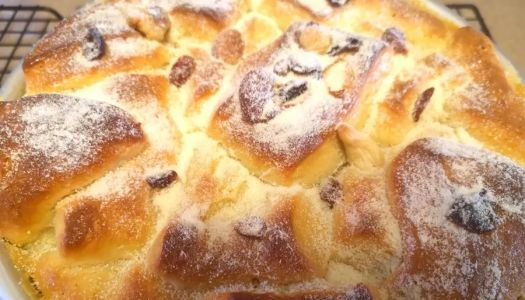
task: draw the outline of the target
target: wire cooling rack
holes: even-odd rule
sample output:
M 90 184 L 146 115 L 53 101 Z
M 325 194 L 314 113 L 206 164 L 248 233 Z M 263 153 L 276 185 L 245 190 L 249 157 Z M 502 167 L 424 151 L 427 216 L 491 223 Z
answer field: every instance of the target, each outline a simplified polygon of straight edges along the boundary
M 451 4 L 446 6 L 455 12 L 461 17 L 468 22 L 468 25 L 482 32 L 490 38 L 493 39 L 490 32 L 479 10 L 475 5 L 469 4 Z
M 0 88 L 7 76 L 23 57 L 41 37 L 57 23 L 63 18 L 58 12 L 51 8 L 38 6 L 10 6 L 0 5 Z
M 63 18 L 57 11 L 49 7 L 35 6 L 10 6 L 0 5 L 0 88 L 7 76 L 23 57 L 41 37 Z M 468 24 L 492 38 L 489 30 L 477 7 L 470 4 L 452 4 L 447 6 L 468 22 Z

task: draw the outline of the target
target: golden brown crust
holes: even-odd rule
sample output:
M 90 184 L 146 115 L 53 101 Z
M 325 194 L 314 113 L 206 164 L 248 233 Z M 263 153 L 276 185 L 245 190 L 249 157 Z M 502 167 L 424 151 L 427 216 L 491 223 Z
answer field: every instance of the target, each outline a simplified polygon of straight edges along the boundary
M 160 75 L 146 74 L 127 73 L 114 76 L 108 80 L 84 90 L 76 91 L 79 96 L 96 99 L 101 94 L 105 95 L 108 102 L 123 108 L 129 112 L 138 122 L 140 122 L 147 138 L 149 146 L 147 150 L 141 158 L 139 164 L 143 166 L 156 167 L 161 169 L 176 162 L 180 139 L 179 137 L 180 133 L 174 121 L 169 114 L 169 84 L 166 77 Z M 163 127 L 163 131 L 158 129 Z
M 137 264 L 132 266 L 126 273 L 126 276 L 123 278 L 121 286 L 117 288 L 112 295 L 112 298 L 125 300 L 126 299 L 148 300 L 151 299 L 167 300 L 180 299 L 194 299 L 199 297 L 199 295 L 193 294 L 177 287 L 172 283 L 164 281 L 157 273 L 153 272 L 141 264 Z
M 263 174 L 263 179 L 282 184 L 290 184 L 296 180 L 306 184 L 312 184 L 320 177 L 326 176 L 342 163 L 341 151 L 335 139 L 335 125 L 348 117 L 354 106 L 359 105 L 361 93 L 369 77 L 371 77 L 385 47 L 383 42 L 329 29 L 314 23 L 295 23 L 276 42 L 254 54 L 239 66 L 233 89 L 233 95 L 229 95 L 219 107 L 210 128 L 210 133 L 231 149 L 255 174 Z M 331 48 L 325 53 L 318 55 L 302 50 L 296 38 L 310 27 L 316 27 L 332 40 Z M 344 73 L 339 75 L 345 79 L 341 90 L 337 91 L 339 96 L 335 97 L 327 91 L 327 84 L 316 77 L 329 69 L 331 65 L 339 63 L 345 65 Z M 306 80 L 304 94 L 285 96 L 298 98 L 284 105 L 280 103 L 285 86 L 283 76 L 291 83 L 295 80 Z M 311 171 L 316 175 L 306 174 L 301 169 L 306 165 L 318 165 Z M 314 78 L 289 79 L 288 73 L 307 75 Z M 269 87 L 264 91 L 260 86 L 261 79 L 267 80 Z M 250 75 L 258 72 L 259 79 L 251 79 Z M 249 86 L 251 80 L 256 83 L 253 87 Z M 276 68 L 284 68 L 283 72 Z
M 81 10 L 72 16 L 59 23 L 45 38 L 38 42 L 36 46 L 24 59 L 24 66 L 29 67 L 34 65 L 50 56 L 54 53 L 63 51 L 73 45 L 77 46 L 82 43 L 83 35 L 84 31 L 91 27 L 106 27 L 107 29 L 102 31 L 103 37 L 138 37 L 141 35 L 130 26 L 128 26 L 126 18 L 118 8 L 109 5 L 99 4 Z M 96 13 L 103 15 L 109 19 L 93 17 Z M 115 25 L 111 26 L 109 18 L 113 19 Z
M 77 98 L 53 94 L 42 94 L 3 104 L 0 116 L 1 129 L 0 151 L 7 164 L 3 164 L 3 173 L 1 194 L 2 216 L 1 226 L 5 237 L 14 242 L 23 242 L 35 236 L 49 218 L 49 211 L 60 198 L 85 185 L 106 172 L 119 163 L 137 154 L 144 146 L 144 137 L 139 124 L 134 121 L 132 117 L 122 110 L 106 104 L 86 101 Z M 90 118 L 84 124 L 80 116 Z
M 168 107 L 168 101 L 167 97 L 168 87 L 168 82 L 164 76 L 156 75 L 150 75 L 129 73 L 114 77 L 114 81 L 109 89 L 118 97 L 119 103 L 128 106 L 128 109 L 134 108 L 141 108 L 151 104 L 157 105 L 162 109 L 167 111 Z
M 61 91 L 61 96 L 37 95 L 30 99 L 59 98 L 59 104 L 22 116 L 6 112 L 27 107 L 27 99 L 0 104 L 0 136 L 17 134 L 16 138 L 0 139 L 0 209 L 0 236 L 21 244 L 4 243 L 32 296 L 48 299 L 324 299 L 516 298 L 525 288 L 523 238 L 523 168 L 508 159 L 471 146 L 483 146 L 524 164 L 523 124 L 525 88 L 500 61 L 490 41 L 470 28 L 460 28 L 429 9 L 422 0 L 173 0 L 167 1 L 113 0 L 90 4 L 60 24 L 26 58 L 24 66 L 29 94 L 45 91 Z M 48 158 L 33 157 L 15 185 L 9 181 L 19 155 L 11 150 L 20 143 L 55 153 Z M 34 194 L 28 201 L 1 201 L 10 188 L 23 188 Z M 24 133 L 24 119 L 41 121 L 44 134 Z M 93 106 L 120 120 L 107 125 L 91 112 Z M 42 171 L 59 168 L 62 172 L 46 179 Z M 93 159 L 77 161 L 75 148 Z
M 386 278 L 389 271 L 398 261 L 400 247 L 399 242 L 399 234 L 396 229 L 397 223 L 386 207 L 388 206 L 382 178 L 356 178 L 348 174 L 343 174 L 338 177 L 343 187 L 343 200 L 334 207 L 334 239 L 336 248 L 335 252 L 336 260 L 350 264 L 360 271 L 369 273 L 378 278 Z
M 154 222 L 155 210 L 150 204 L 150 189 L 144 177 L 143 171 L 138 168 L 131 168 L 123 174 L 116 172 L 109 174 L 102 180 L 117 186 L 106 193 L 99 196 L 84 195 L 76 195 L 58 208 L 55 227 L 61 253 L 67 258 L 80 259 L 84 258 L 105 260 L 125 256 L 124 249 L 130 251 L 143 245 L 151 233 Z M 119 186 L 119 181 L 124 183 Z
M 411 144 L 396 157 L 392 164 L 388 178 L 388 192 L 401 229 L 403 245 L 403 260 L 398 270 L 394 272 L 391 283 L 393 291 L 403 297 L 414 298 L 444 297 L 449 298 L 498 298 L 513 299 L 519 296 L 524 287 L 525 250 L 522 245 L 515 242 L 524 239 L 524 222 L 525 170 L 508 159 L 490 152 L 441 139 L 422 139 Z M 454 218 L 454 209 L 460 209 L 461 220 Z M 458 203 L 466 206 L 457 208 Z M 475 233 L 471 230 L 484 230 Z M 492 208 L 496 216 L 494 221 Z
M 119 7 L 105 4 L 97 4 L 79 12 L 58 25 L 56 29 L 38 43 L 33 51 L 25 57 L 23 66 L 28 92 L 33 94 L 47 92 L 55 92 L 70 89 L 75 89 L 97 81 L 109 75 L 120 72 L 160 67 L 166 64 L 169 60 L 168 53 L 164 46 L 158 43 L 144 39 L 141 34 L 132 27 L 132 18 Z M 100 33 L 104 44 L 101 57 L 93 60 L 84 57 L 83 48 L 86 43 L 86 35 L 89 29 L 97 28 Z M 129 51 L 132 47 L 136 51 Z
M 248 236 L 242 235 L 235 231 L 234 227 L 239 220 L 233 221 L 222 230 L 227 237 L 212 237 L 210 232 L 205 229 L 199 229 L 199 225 L 185 222 L 182 216 L 172 221 L 165 229 L 157 241 L 152 257 L 156 269 L 185 287 L 190 288 L 215 286 L 219 284 L 242 282 L 247 284 L 252 282 L 289 283 L 304 280 L 322 274 L 323 270 L 322 261 L 313 261 L 319 257 L 305 257 L 313 253 L 305 253 L 300 247 L 301 243 L 298 239 L 296 231 L 304 229 L 294 224 L 300 216 L 294 211 L 301 209 L 298 205 L 299 199 L 283 200 L 263 221 L 265 230 L 258 236 Z M 308 211 L 300 210 L 306 215 Z
M 169 13 L 172 24 L 169 34 L 169 39 L 177 43 L 185 39 L 209 42 L 213 41 L 220 31 L 238 20 L 250 7 L 249 1 L 245 0 L 222 0 L 211 2 L 184 0 L 173 1 L 161 3 L 156 3 Z M 141 3 L 138 1 L 130 1 L 135 2 Z
M 495 52 L 495 48 L 487 37 L 475 31 L 471 28 L 466 27 L 457 30 L 452 39 L 453 55 L 472 77 L 472 83 L 465 92 L 460 94 L 462 105 L 451 105 L 451 109 L 456 119 L 474 136 L 482 141 L 488 148 L 508 156 L 521 163 L 525 163 L 525 130 L 522 119 L 525 112 L 525 101 L 517 93 L 508 80 L 504 70 Z
M 87 66 L 80 65 L 74 60 L 78 55 L 78 47 L 74 50 L 65 52 L 54 52 L 53 56 L 29 66 L 24 66 L 24 73 L 27 80 L 27 89 L 31 94 L 50 92 L 56 92 L 71 89 L 77 89 L 83 86 L 87 83 L 93 83 L 107 76 L 120 72 L 131 71 L 150 68 L 160 67 L 166 64 L 168 59 L 167 53 L 162 47 L 155 45 L 146 45 L 138 39 L 129 38 L 125 41 L 130 43 L 130 47 L 142 47 L 140 46 L 152 47 L 148 54 L 132 54 L 124 56 L 111 53 L 111 41 L 109 48 L 108 53 L 100 60 Z M 124 41 L 116 39 L 114 43 L 123 43 Z M 56 72 L 57 69 L 61 69 L 61 72 Z

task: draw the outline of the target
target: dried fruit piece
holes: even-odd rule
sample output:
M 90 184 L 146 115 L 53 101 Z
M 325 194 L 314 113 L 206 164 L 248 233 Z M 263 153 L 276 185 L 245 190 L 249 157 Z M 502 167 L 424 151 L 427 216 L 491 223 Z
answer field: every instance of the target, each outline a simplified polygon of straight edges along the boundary
M 391 28 L 386 29 L 382 36 L 382 40 L 386 42 L 391 45 L 396 53 L 405 54 L 409 51 L 406 45 L 406 40 L 403 32 L 399 29 L 395 27 L 391 27 Z
M 344 5 L 349 1 L 347 0 L 328 0 L 329 3 L 334 6 L 339 7 Z
M 105 43 L 102 35 L 96 27 L 91 27 L 93 28 L 89 28 L 82 42 L 82 54 L 87 60 L 92 61 L 98 59 L 104 55 L 105 49 Z
M 244 51 L 244 42 L 241 34 L 238 30 L 234 29 L 228 29 L 221 32 L 217 37 L 213 45 L 212 50 L 212 55 L 217 58 L 220 59 L 229 64 L 236 64 L 242 56 Z
M 333 42 L 331 47 L 330 48 L 327 53 L 328 55 L 335 56 L 345 52 L 355 52 L 359 50 L 362 44 L 362 41 L 352 36 L 346 36 L 344 37 L 339 39 Z
M 329 177 L 322 185 L 320 191 L 320 196 L 321 200 L 326 201 L 331 209 L 338 202 L 342 201 L 343 197 L 343 189 L 341 184 L 333 177 Z
M 266 232 L 267 226 L 265 220 L 260 217 L 256 216 L 252 216 L 244 219 L 238 222 L 234 227 L 237 233 L 244 236 L 254 238 L 259 238 L 263 237 L 264 233 Z
M 273 74 L 262 69 L 256 69 L 247 73 L 240 84 L 239 95 L 240 106 L 243 118 L 246 122 L 255 123 L 263 122 L 273 118 L 272 110 L 270 108 L 272 103 L 274 80 Z
M 150 187 L 159 189 L 166 188 L 178 178 L 178 174 L 174 170 L 170 170 L 166 172 L 165 172 L 152 176 L 147 177 L 146 181 Z
M 422 113 L 426 107 L 430 100 L 433 94 L 435 89 L 432 87 L 427 89 L 419 96 L 414 105 L 414 109 L 412 115 L 414 122 L 418 122 Z
M 289 60 L 287 59 L 281 59 L 275 63 L 273 70 L 277 75 L 284 76 L 289 73 L 290 67 Z
M 279 90 L 279 97 L 283 100 L 283 104 L 299 96 L 305 92 L 308 88 L 308 83 L 306 80 L 300 79 L 293 79 L 289 81 Z
M 303 75 L 318 74 L 322 71 L 321 65 L 316 55 L 311 53 L 305 52 L 297 52 L 299 53 L 292 54 L 289 58 L 289 64 L 290 68 L 294 73 Z
M 319 53 L 326 53 L 331 44 L 331 38 L 329 34 L 327 34 L 320 29 L 319 26 L 312 25 L 307 27 L 300 33 L 299 38 L 299 44 L 303 49 Z
M 475 233 L 483 233 L 492 231 L 496 229 L 497 221 L 497 217 L 492 206 L 492 204 L 489 198 L 487 190 L 483 188 L 480 192 L 460 196 L 455 200 L 448 213 L 447 218 L 451 221 L 469 231 Z
M 176 61 L 172 67 L 170 72 L 169 79 L 170 83 L 174 84 L 175 86 L 180 87 L 189 79 L 195 70 L 195 64 L 194 60 L 191 56 L 187 55 L 183 55 Z

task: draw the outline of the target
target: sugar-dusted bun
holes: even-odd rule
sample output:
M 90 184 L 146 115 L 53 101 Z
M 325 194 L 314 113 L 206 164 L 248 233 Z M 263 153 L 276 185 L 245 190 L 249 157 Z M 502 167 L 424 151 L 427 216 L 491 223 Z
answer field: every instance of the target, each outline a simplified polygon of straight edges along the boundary
M 58 94 L 41 94 L 25 97 L 17 101 L 1 103 L 0 116 L 0 133 L 2 137 L 0 144 L 2 160 L 2 187 L 0 191 L 1 219 L 0 223 L 4 237 L 11 242 L 18 243 L 24 242 L 38 235 L 47 224 L 52 214 L 52 209 L 61 198 L 87 185 L 123 161 L 131 158 L 141 151 L 146 143 L 144 134 L 139 124 L 126 111 L 103 102 L 96 102 Z
M 126 10 L 127 6 L 122 6 L 103 4 L 95 4 L 81 10 L 71 17 L 58 24 L 56 28 L 43 39 L 36 44 L 35 49 L 25 57 L 23 67 L 27 82 L 27 92 L 33 94 L 37 93 L 62 91 L 66 89 L 76 89 L 97 81 L 107 76 L 120 72 L 161 67 L 169 62 L 169 56 L 164 46 L 156 41 L 144 38 L 141 32 L 133 28 L 132 18 Z M 100 43 L 100 50 L 90 50 L 100 52 L 100 59 L 91 59 L 84 56 L 86 40 L 91 39 Z M 153 18 L 147 10 L 138 8 L 132 11 L 142 19 Z M 170 24 L 166 24 L 165 32 Z M 158 31 L 162 29 L 154 28 Z
M 339 144 L 334 130 L 337 124 L 343 121 L 358 103 L 368 78 L 372 77 L 386 45 L 383 41 L 359 36 L 313 23 L 301 22 L 290 27 L 279 40 L 249 57 L 239 67 L 238 71 L 234 76 L 233 95 L 227 95 L 225 100 L 218 109 L 210 127 L 212 136 L 216 136 L 238 156 L 241 161 L 249 167 L 251 172 L 268 181 L 288 185 L 296 181 L 310 185 L 329 175 L 344 162 L 344 155 Z
M 57 299 L 516 299 L 525 294 L 525 89 L 511 67 L 501 61 L 491 41 L 473 29 L 459 27 L 435 13 L 419 0 L 111 0 L 92 2 L 56 26 L 24 60 L 27 94 L 19 100 L 0 103 L 0 236 L 22 279 L 22 284 L 32 298 Z
M 403 260 L 390 282 L 402 296 L 427 298 L 437 294 L 447 298 L 497 298 L 505 290 L 505 297 L 511 299 L 519 298 L 525 288 L 525 284 L 522 279 L 525 274 L 525 250 L 518 241 L 525 239 L 525 206 L 523 202 L 525 195 L 525 170 L 509 159 L 484 150 L 437 138 L 429 138 L 416 141 L 403 150 L 393 161 L 388 177 L 388 192 L 402 232 L 403 250 Z

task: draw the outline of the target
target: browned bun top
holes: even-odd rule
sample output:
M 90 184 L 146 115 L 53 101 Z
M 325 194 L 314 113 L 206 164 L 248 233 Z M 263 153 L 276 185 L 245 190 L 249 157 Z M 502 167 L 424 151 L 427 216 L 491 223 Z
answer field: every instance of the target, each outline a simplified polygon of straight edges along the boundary
M 60 198 L 89 183 L 123 160 L 133 156 L 145 146 L 144 136 L 139 124 L 126 111 L 102 102 L 94 102 L 58 94 L 40 94 L 26 97 L 16 101 L 2 103 L 0 114 L 0 136 L 0 154 L 2 158 L 2 187 L 0 191 L 1 219 L 1 226 L 8 239 L 14 242 L 20 242 L 32 237 L 38 233 L 48 220 L 51 209 Z
M 525 275 L 525 250 L 518 241 L 525 239 L 525 170 L 507 158 L 479 149 L 436 138 L 417 140 L 405 149 L 393 162 L 389 177 L 389 194 L 401 228 L 403 244 L 403 261 L 392 280 L 392 284 L 406 296 L 424 298 L 433 295 L 441 295 L 447 298 L 496 298 L 503 294 L 510 298 L 517 298 L 525 288 L 522 279 Z
M 272 169 L 276 169 L 275 174 L 268 175 L 268 180 L 286 184 L 290 182 L 290 177 L 310 183 L 319 179 L 295 172 L 308 157 L 316 158 L 315 150 L 331 139 L 336 125 L 347 117 L 350 112 L 358 103 L 367 79 L 371 76 L 386 46 L 384 42 L 355 35 L 340 30 L 336 30 L 313 23 L 302 22 L 292 25 L 277 42 L 248 57 L 235 76 L 234 94 L 228 96 L 218 110 L 212 128 L 229 146 L 238 151 L 241 160 L 246 160 L 248 165 L 254 165 L 253 172 L 263 174 Z M 336 157 L 323 157 L 327 160 L 340 160 Z M 319 172 L 319 177 L 334 169 Z M 323 46 L 314 44 L 323 39 Z M 340 84 L 333 82 L 340 79 Z
M 56 26 L 23 61 L 27 95 L 18 100 L 0 103 L 0 237 L 22 278 L 22 284 L 32 298 L 58 299 L 516 299 L 525 293 L 525 88 L 512 68 L 502 61 L 489 39 L 471 28 L 458 26 L 419 0 L 113 0 L 92 2 Z

